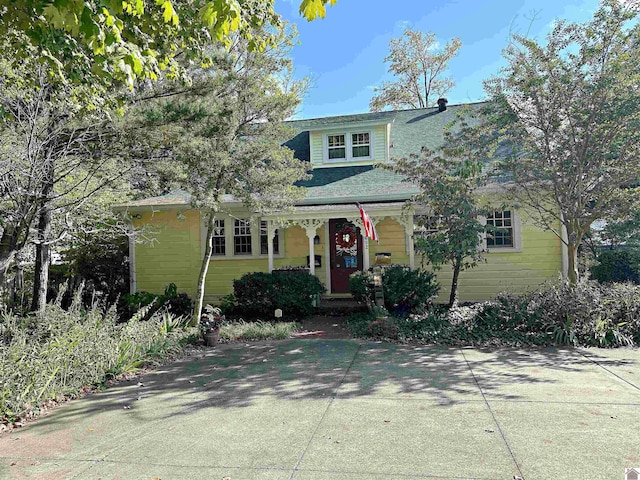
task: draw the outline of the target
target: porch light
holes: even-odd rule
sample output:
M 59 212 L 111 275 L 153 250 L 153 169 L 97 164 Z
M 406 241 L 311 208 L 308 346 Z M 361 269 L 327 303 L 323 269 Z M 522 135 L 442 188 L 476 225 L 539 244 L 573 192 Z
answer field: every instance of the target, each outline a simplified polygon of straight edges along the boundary
M 283 314 L 283 311 L 280 309 L 276 309 L 274 313 L 275 318 L 282 318 Z

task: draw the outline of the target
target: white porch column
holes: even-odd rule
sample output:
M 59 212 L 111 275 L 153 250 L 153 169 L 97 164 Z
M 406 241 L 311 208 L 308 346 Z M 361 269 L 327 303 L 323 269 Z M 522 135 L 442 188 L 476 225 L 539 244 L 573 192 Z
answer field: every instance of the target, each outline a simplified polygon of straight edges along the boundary
M 324 223 L 324 220 L 312 219 L 299 220 L 298 224 L 303 228 L 304 228 L 308 237 L 309 245 L 309 271 L 311 275 L 315 275 L 315 257 L 314 238 L 315 238 L 317 229 L 321 227 Z
M 274 269 L 274 258 L 273 241 L 275 237 L 275 226 L 273 220 L 267 220 L 267 238 L 268 260 L 268 270 L 270 274 Z
M 346 218 L 348 220 L 360 229 L 362 239 L 363 251 L 363 261 L 362 270 L 365 271 L 370 268 L 370 262 L 369 239 L 366 237 L 365 232 L 364 225 L 362 221 L 361 216 L 353 216 Z M 370 217 L 370 221 L 374 226 L 378 224 L 384 217 Z
M 415 261 L 414 242 L 413 238 L 414 222 L 413 213 L 408 215 L 404 215 L 395 219 L 405 228 L 406 248 L 406 252 L 409 258 L 409 265 L 411 269 L 415 269 Z
M 369 245 L 369 239 L 365 236 L 364 231 L 364 229 L 361 229 L 362 242 L 363 246 L 363 263 L 362 267 L 364 271 L 366 271 L 370 268 Z

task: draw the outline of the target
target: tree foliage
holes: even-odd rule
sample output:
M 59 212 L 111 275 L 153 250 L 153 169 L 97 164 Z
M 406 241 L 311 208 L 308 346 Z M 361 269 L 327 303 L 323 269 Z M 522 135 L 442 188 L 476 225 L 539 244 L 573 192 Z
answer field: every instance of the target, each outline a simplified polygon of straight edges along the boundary
M 414 197 L 413 207 L 421 214 L 424 209 L 428 215 L 417 215 L 415 219 L 421 229 L 426 231 L 426 235 L 416 236 L 415 247 L 435 270 L 447 264 L 452 267 L 453 273 L 450 295 L 450 305 L 456 303 L 459 273 L 464 270 L 474 267 L 482 258 L 482 235 L 484 227 L 480 219 L 487 212 L 480 206 L 477 190 L 486 182 L 481 162 L 458 156 L 460 141 L 451 132 L 447 132 L 448 146 L 436 152 L 425 149 L 420 155 L 413 155 L 408 158 L 398 159 L 389 168 L 405 177 L 409 181 L 419 186 L 421 193 Z
M 640 177 L 640 70 L 636 67 L 640 54 L 640 28 L 635 20 L 635 13 L 610 0 L 605 1 L 588 24 L 557 22 L 543 45 L 518 35 L 504 52 L 508 64 L 499 74 L 484 84 L 490 98 L 477 120 L 482 124 L 474 126 L 476 137 L 467 143 L 469 152 L 499 161 L 504 174 L 512 181 L 509 191 L 518 202 L 529 207 L 537 223 L 557 234 L 567 246 L 569 254 L 569 279 L 574 285 L 578 280 L 577 251 L 585 234 L 596 219 L 614 220 L 626 215 L 637 205 L 640 193 L 636 183 Z
M 150 92 L 145 98 L 155 98 L 149 106 L 147 99 L 141 104 L 140 117 L 146 126 L 145 130 L 152 138 L 147 140 L 148 144 L 156 147 L 156 155 L 165 157 L 163 174 L 191 194 L 193 207 L 199 209 L 203 217 L 207 244 L 198 284 L 199 292 L 194 316 L 198 320 L 202 309 L 205 281 L 211 255 L 211 245 L 217 215 L 229 208 L 229 202 L 240 202 L 256 216 L 266 210 L 283 208 L 299 195 L 299 190 L 292 184 L 305 175 L 304 166 L 293 157 L 292 151 L 281 145 L 291 134 L 282 122 L 293 114 L 300 100 L 306 82 L 292 82 L 287 74 L 291 61 L 285 56 L 292 44 L 293 36 L 281 29 L 275 47 L 259 51 L 249 49 L 246 40 L 239 39 L 230 50 L 217 50 L 211 67 L 192 74 L 194 84 L 188 89 L 175 90 L 175 86 Z
M 117 149 L 119 133 L 106 112 L 86 112 L 74 98 L 75 86 L 51 82 L 46 69 L 34 58 L 25 60 L 17 67 L 4 60 L 0 61 L 0 143 L 0 260 L 0 284 L 17 254 L 29 244 L 36 245 L 36 263 L 34 287 L 34 308 L 44 307 L 50 247 L 78 229 L 87 217 L 80 215 L 82 211 L 95 218 L 96 204 L 89 206 L 91 197 L 123 176 L 127 171 L 121 149 Z M 37 80 L 36 84 L 21 81 L 28 76 Z
M 393 81 L 383 82 L 381 87 L 373 89 L 375 93 L 370 102 L 370 110 L 378 111 L 388 108 L 396 109 L 409 108 L 424 108 L 430 106 L 430 101 L 434 93 L 439 96 L 444 96 L 454 85 L 454 81 L 449 77 L 445 76 L 449 62 L 457 55 L 462 43 L 458 38 L 453 38 L 441 49 L 434 33 L 418 31 L 407 29 L 402 37 L 392 39 L 389 45 L 389 53 L 384 61 L 390 63 L 388 71 L 396 77 Z
M 112 85 L 125 84 L 132 88 L 137 80 L 152 79 L 167 75 L 174 78 L 185 77 L 184 59 L 207 66 L 211 63 L 209 45 L 215 43 L 230 46 L 236 36 L 243 37 L 248 48 L 259 50 L 273 45 L 275 38 L 269 27 L 279 28 L 282 21 L 274 10 L 274 0 L 71 0 L 13 0 L 3 3 L 0 9 L 0 37 L 9 40 L 2 55 L 19 63 L 22 59 L 36 57 L 46 62 L 51 79 L 65 83 L 92 86 L 93 97 L 87 97 L 88 102 L 102 97 Z M 325 16 L 325 3 L 335 4 L 335 0 L 303 0 L 300 6 L 300 13 L 309 20 Z

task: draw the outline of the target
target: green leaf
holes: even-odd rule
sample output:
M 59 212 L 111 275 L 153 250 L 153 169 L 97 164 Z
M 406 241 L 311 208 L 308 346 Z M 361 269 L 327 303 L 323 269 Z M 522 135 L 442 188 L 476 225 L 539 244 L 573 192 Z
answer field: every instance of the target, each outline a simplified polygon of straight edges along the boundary
M 179 21 L 178 15 L 176 13 L 170 0 L 166 0 L 162 2 L 163 14 L 163 20 L 167 23 L 171 22 L 174 25 L 178 25 Z
M 48 22 L 50 22 L 56 29 L 60 29 L 64 28 L 65 24 L 65 18 L 58 9 L 53 5 L 48 5 L 43 9 L 43 13 Z
M 303 0 L 300 6 L 299 13 L 305 18 L 309 21 L 312 21 L 319 17 L 320 18 L 325 18 L 326 12 L 323 0 Z M 335 0 L 332 0 L 331 4 L 335 4 Z

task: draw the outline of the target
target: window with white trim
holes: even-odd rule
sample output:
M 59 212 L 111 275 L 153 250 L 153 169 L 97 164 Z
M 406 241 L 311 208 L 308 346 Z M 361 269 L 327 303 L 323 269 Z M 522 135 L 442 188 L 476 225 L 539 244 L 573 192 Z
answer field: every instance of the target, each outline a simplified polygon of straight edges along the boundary
M 224 256 L 226 252 L 225 231 L 224 220 L 220 219 L 215 220 L 212 241 L 212 255 L 220 256 Z
M 252 238 L 250 224 L 249 220 L 237 219 L 236 218 L 234 228 L 234 234 L 233 238 L 234 244 L 234 255 L 251 255 L 252 251 Z
M 352 146 L 351 150 L 353 158 L 370 157 L 370 135 L 367 131 L 363 133 L 355 133 L 351 134 Z
M 350 132 L 325 134 L 324 157 L 325 161 L 329 162 L 354 161 L 370 160 L 373 156 L 373 136 L 371 131 L 355 131 Z
M 342 159 L 346 159 L 346 149 L 345 134 L 337 134 L 335 135 L 328 135 L 327 141 L 328 143 L 328 158 L 331 160 Z
M 267 225 L 267 221 L 261 221 L 260 228 L 260 251 L 261 255 L 268 255 L 268 240 Z M 277 228 L 274 233 L 275 233 L 273 240 L 273 255 L 279 255 L 279 232 Z
M 488 248 L 505 247 L 514 247 L 514 218 L 511 210 L 504 210 L 491 212 L 487 217 L 487 231 L 486 240 Z

